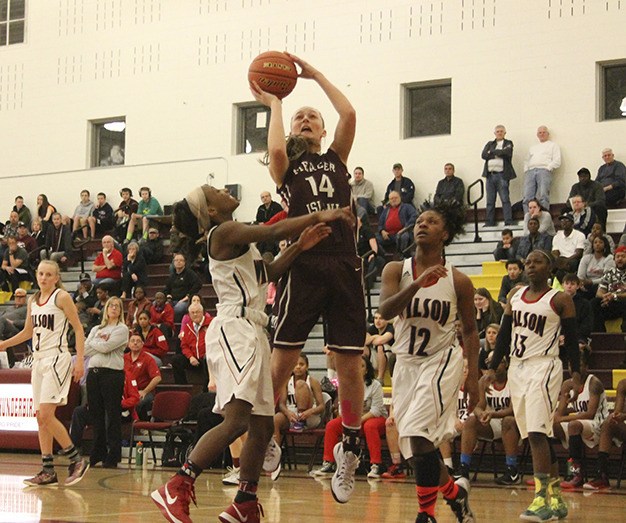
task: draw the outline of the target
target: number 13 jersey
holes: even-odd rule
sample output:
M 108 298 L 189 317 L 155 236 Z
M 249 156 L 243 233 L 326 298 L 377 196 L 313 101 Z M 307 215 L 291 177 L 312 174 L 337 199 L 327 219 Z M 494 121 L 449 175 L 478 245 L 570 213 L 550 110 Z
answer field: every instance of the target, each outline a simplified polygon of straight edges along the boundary
M 512 315 L 513 325 L 511 343 L 511 357 L 523 360 L 542 356 L 559 357 L 560 317 L 553 307 L 553 298 L 560 291 L 553 289 L 548 290 L 538 299 L 531 301 L 527 298 L 529 287 L 526 286 L 518 290 L 511 298 Z
M 450 263 L 446 263 L 447 275 L 439 280 L 432 286 L 419 289 L 394 323 L 395 341 L 392 350 L 401 358 L 413 358 L 422 359 L 459 344 L 456 335 L 455 322 L 457 315 L 457 298 L 453 278 L 453 268 Z M 404 260 L 399 288 L 400 291 L 409 286 L 416 278 L 414 260 L 412 258 Z

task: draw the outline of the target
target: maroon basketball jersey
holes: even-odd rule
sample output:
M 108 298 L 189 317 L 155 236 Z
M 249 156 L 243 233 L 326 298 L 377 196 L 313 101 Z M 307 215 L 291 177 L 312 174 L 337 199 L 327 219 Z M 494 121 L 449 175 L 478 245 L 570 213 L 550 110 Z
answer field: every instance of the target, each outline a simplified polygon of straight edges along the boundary
M 289 217 L 301 216 L 321 210 L 351 206 L 354 213 L 355 211 L 352 200 L 348 170 L 334 150 L 330 149 L 324 154 L 311 153 L 307 152 L 289 164 L 282 187 L 277 190 L 289 205 Z M 356 228 L 351 228 L 345 221 L 334 221 L 329 224 L 332 228 L 332 234 L 307 252 L 326 253 L 347 253 L 354 254 L 356 250 Z

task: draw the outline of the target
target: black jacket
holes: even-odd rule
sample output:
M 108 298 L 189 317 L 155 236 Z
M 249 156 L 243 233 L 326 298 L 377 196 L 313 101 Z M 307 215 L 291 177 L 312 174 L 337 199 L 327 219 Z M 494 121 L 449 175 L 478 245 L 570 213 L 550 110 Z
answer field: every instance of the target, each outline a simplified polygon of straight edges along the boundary
M 488 165 L 488 161 L 498 157 L 503 159 L 503 179 L 510 180 L 516 178 L 516 174 L 511 162 L 513 151 L 513 142 L 504 138 L 502 149 L 497 149 L 497 139 L 486 143 L 481 155 L 485 162 L 482 176 L 486 178 L 489 174 Z
M 172 296 L 172 300 L 176 302 L 187 296 L 190 298 L 195 294 L 199 294 L 202 284 L 199 277 L 196 272 L 192 269 L 185 267 L 185 269 L 179 274 L 175 272 L 171 274 L 166 284 L 164 291 L 166 296 Z

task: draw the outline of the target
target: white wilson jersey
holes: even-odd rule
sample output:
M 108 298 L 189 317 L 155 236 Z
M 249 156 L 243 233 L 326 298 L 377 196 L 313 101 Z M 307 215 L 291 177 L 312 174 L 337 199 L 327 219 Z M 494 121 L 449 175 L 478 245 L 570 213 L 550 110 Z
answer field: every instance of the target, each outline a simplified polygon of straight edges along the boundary
M 496 389 L 495 384 L 491 384 L 485 391 L 485 396 L 488 409 L 494 411 L 502 410 L 509 407 L 511 403 L 510 392 L 507 384 L 500 390 Z
M 560 318 L 553 308 L 552 303 L 554 297 L 559 291 L 551 288 L 536 301 L 528 301 L 526 297 L 529 287 L 527 286 L 518 290 L 511 298 L 513 324 L 511 346 L 511 356 L 522 360 L 534 357 L 545 356 L 558 357 L 559 353 L 558 339 L 560 334 Z
M 237 310 L 236 316 L 244 317 L 246 308 L 263 312 L 266 302 L 266 291 L 268 279 L 266 268 L 256 247 L 250 244 L 246 252 L 239 257 L 229 260 L 216 260 L 210 257 L 210 246 L 211 236 L 216 227 L 209 232 L 208 239 L 209 267 L 212 278 L 212 282 L 218 298 L 217 310 L 219 315 L 221 309 L 228 307 L 228 311 Z
M 445 264 L 448 272 L 446 277 L 439 279 L 437 283 L 429 287 L 420 288 L 399 316 L 394 324 L 395 340 L 392 350 L 401 357 L 410 356 L 422 357 L 429 356 L 458 344 L 455 328 L 455 321 L 457 314 L 457 298 L 454 286 L 452 266 L 449 262 Z M 412 258 L 404 260 L 399 288 L 401 290 L 409 286 L 415 279 L 414 260 Z
M 575 413 L 588 411 L 591 395 L 590 390 L 590 386 L 593 375 L 591 373 L 585 381 L 582 391 L 574 402 L 570 404 Z M 606 393 L 603 391 L 600 398 L 597 411 L 593 421 L 596 423 L 600 424 L 608 417 L 609 411 Z
M 34 299 L 31 300 L 31 318 L 33 329 L 32 340 L 34 359 L 39 359 L 48 357 L 59 353 L 68 351 L 67 336 L 69 323 L 65 314 L 56 304 L 56 299 L 60 289 L 56 289 L 44 303 L 39 303 Z

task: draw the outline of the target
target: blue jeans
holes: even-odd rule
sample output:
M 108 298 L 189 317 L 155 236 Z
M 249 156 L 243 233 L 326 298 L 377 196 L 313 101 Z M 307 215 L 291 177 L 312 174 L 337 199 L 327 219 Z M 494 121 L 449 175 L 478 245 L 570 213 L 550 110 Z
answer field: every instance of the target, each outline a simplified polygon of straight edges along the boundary
M 502 172 L 490 172 L 486 178 L 486 194 L 487 198 L 486 207 L 486 223 L 490 225 L 496 225 L 495 212 L 496 194 L 500 196 L 502 205 L 505 224 L 510 224 L 512 221 L 512 211 L 509 192 L 509 180 L 504 179 Z
M 550 207 L 550 203 L 549 201 L 552 176 L 552 172 L 547 169 L 534 168 L 526 171 L 524 180 L 523 199 L 523 204 L 524 214 L 528 213 L 528 203 L 531 199 L 536 198 L 544 209 L 549 211 Z

